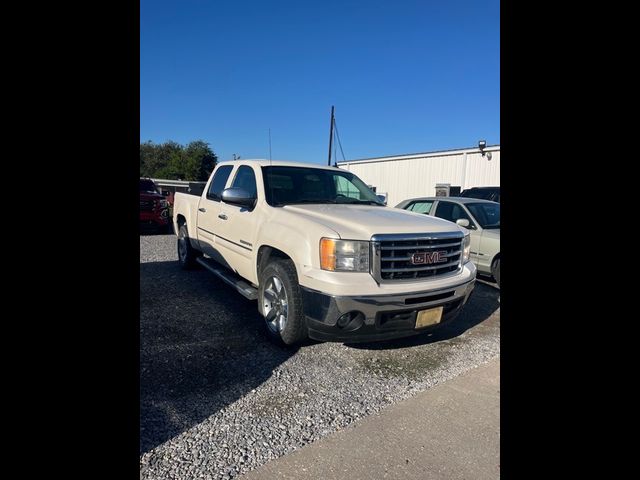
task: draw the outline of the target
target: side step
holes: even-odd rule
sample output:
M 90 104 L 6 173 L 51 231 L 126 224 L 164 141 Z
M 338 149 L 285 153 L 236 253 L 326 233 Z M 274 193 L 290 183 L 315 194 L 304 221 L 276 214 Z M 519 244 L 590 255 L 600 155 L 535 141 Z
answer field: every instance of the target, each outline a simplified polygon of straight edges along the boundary
M 239 293 L 249 300 L 256 300 L 258 296 L 258 290 L 252 286 L 235 274 L 221 266 L 217 265 L 215 261 L 203 258 L 204 257 L 199 257 L 195 260 L 205 268 L 228 284 L 236 288 Z

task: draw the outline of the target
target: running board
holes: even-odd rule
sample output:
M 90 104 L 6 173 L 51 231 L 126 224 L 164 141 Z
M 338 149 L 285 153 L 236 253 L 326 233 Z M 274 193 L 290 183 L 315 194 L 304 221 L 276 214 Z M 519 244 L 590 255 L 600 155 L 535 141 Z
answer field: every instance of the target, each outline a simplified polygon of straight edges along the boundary
M 226 283 L 236 288 L 237 291 L 246 298 L 250 300 L 256 300 L 258 296 L 258 290 L 252 286 L 235 274 L 221 266 L 214 266 L 214 260 L 209 260 L 199 256 L 196 261 L 205 268 L 217 276 Z

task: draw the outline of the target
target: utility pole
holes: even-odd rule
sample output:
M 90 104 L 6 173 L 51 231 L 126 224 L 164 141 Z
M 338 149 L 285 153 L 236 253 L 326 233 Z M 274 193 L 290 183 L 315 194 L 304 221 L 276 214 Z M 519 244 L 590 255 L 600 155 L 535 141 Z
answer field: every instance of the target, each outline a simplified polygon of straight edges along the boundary
M 332 145 L 333 139 L 334 117 L 334 106 L 332 106 L 331 111 L 330 132 L 329 145 L 328 166 L 332 166 L 331 165 Z

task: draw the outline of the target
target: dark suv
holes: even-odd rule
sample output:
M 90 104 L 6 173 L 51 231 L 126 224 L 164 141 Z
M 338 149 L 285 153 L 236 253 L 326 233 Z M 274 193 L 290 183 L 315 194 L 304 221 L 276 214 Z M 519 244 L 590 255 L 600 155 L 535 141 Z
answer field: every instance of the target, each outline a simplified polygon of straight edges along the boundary
M 465 197 L 474 198 L 488 200 L 500 203 L 500 186 L 494 186 L 492 187 L 473 187 L 465 190 L 458 196 Z

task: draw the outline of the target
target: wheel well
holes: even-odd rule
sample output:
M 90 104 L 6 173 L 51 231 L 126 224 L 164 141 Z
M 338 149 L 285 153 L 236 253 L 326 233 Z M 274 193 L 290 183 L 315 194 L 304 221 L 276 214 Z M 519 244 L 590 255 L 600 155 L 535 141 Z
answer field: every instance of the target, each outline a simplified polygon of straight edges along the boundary
M 500 253 L 499 253 L 497 254 L 496 254 L 492 261 L 491 266 L 491 270 L 493 270 L 497 261 L 500 259 Z
M 176 222 L 178 226 L 179 227 L 186 223 L 186 219 L 182 214 L 178 214 L 176 218 Z
M 292 260 L 287 254 L 280 250 L 273 247 L 267 246 L 261 246 L 258 251 L 257 258 L 257 275 L 259 280 L 262 269 L 263 270 L 272 258 L 280 258 Z

